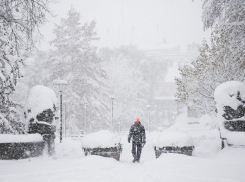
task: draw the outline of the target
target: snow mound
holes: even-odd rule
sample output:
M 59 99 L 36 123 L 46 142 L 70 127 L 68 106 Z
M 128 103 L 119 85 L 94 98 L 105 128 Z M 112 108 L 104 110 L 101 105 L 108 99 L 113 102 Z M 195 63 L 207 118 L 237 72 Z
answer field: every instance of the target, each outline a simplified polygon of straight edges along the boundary
M 209 138 L 203 135 L 204 136 L 202 136 L 195 138 L 194 139 L 195 147 L 193 151 L 193 156 L 202 157 L 211 157 L 218 153 L 221 149 L 221 142 L 220 138 Z
M 67 138 L 63 140 L 61 144 L 58 139 L 57 141 L 56 139 L 56 156 L 58 159 L 61 158 L 79 158 L 85 156 L 83 151 L 82 149 L 81 142 L 77 140 L 74 140 Z
M 121 143 L 121 139 L 118 135 L 107 130 L 100 130 L 100 131 L 89 134 L 83 137 L 81 141 L 82 141 L 82 147 L 85 148 L 108 148 L 117 146 Z
M 0 143 L 15 143 L 32 142 L 36 142 L 43 141 L 43 137 L 39 134 L 34 134 L 20 135 L 4 134 L 0 134 Z
M 159 147 L 161 148 L 165 146 L 175 146 L 180 147 L 189 146 L 193 146 L 194 144 L 193 139 L 190 135 L 185 132 L 170 130 L 166 130 L 162 132 L 161 132 L 158 138 L 154 142 L 155 145 L 158 149 Z
M 237 109 L 240 104 L 241 106 L 243 101 L 244 103 L 245 99 L 245 86 L 242 82 L 236 81 L 230 81 L 221 84 L 216 88 L 214 94 L 214 98 L 216 103 L 216 107 L 218 111 L 221 115 L 224 114 L 224 106 L 229 106 L 235 110 Z M 239 97 L 240 95 L 241 100 L 239 100 L 237 99 L 238 95 L 238 93 L 240 93 Z
M 31 110 L 31 113 L 28 113 L 27 120 L 28 121 L 32 118 L 34 118 L 35 119 L 38 114 L 43 112 L 45 110 L 49 109 L 53 110 L 54 105 L 57 106 L 57 98 L 55 92 L 51 89 L 47 87 L 41 85 L 37 85 L 33 87 L 29 91 L 25 106 L 25 109 L 26 111 Z
M 176 123 L 169 128 L 167 129 L 170 130 L 178 130 L 185 131 L 190 134 L 189 132 L 202 130 L 202 132 L 205 131 L 217 128 L 217 118 L 213 118 L 206 114 L 199 118 L 188 117 L 186 112 L 182 114 L 180 114 L 176 119 Z M 200 136 L 200 135 L 201 134 L 197 135 Z

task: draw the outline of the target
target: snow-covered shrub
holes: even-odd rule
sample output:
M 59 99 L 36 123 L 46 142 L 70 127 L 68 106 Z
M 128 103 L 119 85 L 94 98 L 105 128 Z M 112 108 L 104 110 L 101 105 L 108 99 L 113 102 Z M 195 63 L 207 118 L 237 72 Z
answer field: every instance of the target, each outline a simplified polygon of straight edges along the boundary
M 37 157 L 42 156 L 43 152 L 44 144 L 42 136 L 39 134 L 16 135 L 8 134 L 1 134 L 0 137 L 0 159 L 6 160 L 21 159 L 32 157 Z
M 231 82 L 226 82 L 218 86 L 215 91 L 214 96 L 218 113 L 219 125 L 222 141 L 222 149 L 224 146 L 224 140 L 226 140 L 228 144 L 235 145 L 245 145 L 245 116 L 244 118 L 245 112 L 245 86 L 243 83 L 236 81 L 229 81 Z
M 38 118 L 44 112 L 47 114 L 47 111 L 51 111 L 52 114 L 53 114 L 55 114 L 57 106 L 57 98 L 55 92 L 51 89 L 47 87 L 41 85 L 37 85 L 33 87 L 32 87 L 29 92 L 28 95 L 26 102 L 25 108 L 26 114 L 26 118 L 28 122 L 31 120 L 35 122 L 36 121 L 44 121 L 50 123 L 52 123 L 54 115 L 48 116 L 50 115 L 44 115 L 46 116 L 46 118 L 52 117 L 51 118 L 51 122 L 44 119 L 45 117 Z
M 92 155 L 97 155 L 105 157 L 113 158 L 119 161 L 120 159 L 120 154 L 122 150 L 121 139 L 118 135 L 107 130 L 100 130 L 102 131 L 95 132 L 87 135 L 83 138 L 82 139 L 82 147 L 84 151 L 85 155 L 91 154 Z
M 82 138 L 82 144 L 83 148 L 104 148 L 117 147 L 121 143 L 121 139 L 118 135 L 107 130 L 100 130 L 100 131 L 92 133 L 87 135 Z
M 161 148 L 169 146 L 180 147 L 188 146 L 192 146 L 194 145 L 193 138 L 187 133 L 183 131 L 171 130 L 164 130 L 164 131 L 160 133 L 160 134 L 154 143 L 154 144 L 157 148 Z
M 46 145 L 48 149 L 48 153 L 51 157 L 55 152 L 55 145 L 54 141 L 55 137 L 56 126 L 53 125 L 54 117 L 56 112 L 57 104 L 57 100 L 55 92 L 51 89 L 47 87 L 40 85 L 36 85 L 30 89 L 26 102 L 25 110 L 28 123 L 26 126 L 27 128 L 28 133 L 39 133 L 42 135 Z
M 214 97 L 216 102 L 216 106 L 218 113 L 219 116 L 223 116 L 225 120 L 229 120 L 243 117 L 245 113 L 245 86 L 242 82 L 236 81 L 229 81 L 231 82 L 226 82 L 218 86 L 215 90 Z

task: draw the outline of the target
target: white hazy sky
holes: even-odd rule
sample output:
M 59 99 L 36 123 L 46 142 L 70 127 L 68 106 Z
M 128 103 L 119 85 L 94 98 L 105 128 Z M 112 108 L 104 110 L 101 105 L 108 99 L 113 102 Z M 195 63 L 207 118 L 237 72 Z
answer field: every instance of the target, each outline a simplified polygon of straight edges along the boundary
M 151 43 L 156 43 L 161 42 L 164 38 L 170 44 L 180 45 L 182 50 L 185 51 L 187 44 L 196 43 L 200 43 L 205 37 L 207 40 L 211 32 L 203 31 L 201 17 L 202 12 L 201 5 L 202 4 L 201 0 L 195 0 L 193 3 L 192 0 L 59 0 L 57 3 L 53 4 L 50 7 L 56 17 L 49 17 L 49 22 L 42 26 L 41 32 L 44 36 L 44 38 L 39 46 L 40 49 L 45 50 L 50 48 L 48 42 L 55 37 L 52 31 L 55 23 L 59 24 L 61 18 L 67 18 L 67 13 L 71 7 L 75 8 L 81 15 L 81 24 L 94 20 L 97 22 L 96 30 L 100 39 L 96 44 L 99 47 L 115 47 L 123 44 L 127 45 L 128 44 L 143 45 Z

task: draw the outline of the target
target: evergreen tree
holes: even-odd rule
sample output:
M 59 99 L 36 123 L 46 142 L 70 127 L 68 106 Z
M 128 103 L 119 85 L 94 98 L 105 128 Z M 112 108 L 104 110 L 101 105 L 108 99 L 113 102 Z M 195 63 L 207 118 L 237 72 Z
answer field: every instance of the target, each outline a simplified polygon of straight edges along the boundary
M 77 131 L 84 129 L 85 125 L 85 112 L 83 100 L 84 96 L 85 96 L 88 103 L 86 116 L 88 132 L 104 128 L 108 128 L 110 125 L 109 119 L 107 114 L 109 110 L 107 106 L 111 103 L 106 100 L 110 96 L 106 93 L 110 92 L 105 83 L 107 79 L 106 73 L 100 66 L 100 60 L 96 53 L 96 47 L 91 45 L 92 41 L 97 39 L 94 30 L 96 23 L 93 21 L 89 23 L 85 23 L 82 27 L 80 24 L 80 15 L 74 8 L 70 8 L 67 19 L 62 19 L 60 25 L 56 25 L 53 31 L 56 36 L 56 38 L 50 42 L 54 47 L 55 49 L 47 53 L 40 53 L 36 56 L 33 67 L 35 67 L 30 75 L 33 75 L 30 79 L 33 84 L 39 84 L 46 85 L 57 91 L 59 90 L 52 83 L 53 80 L 58 79 L 68 80 L 68 85 L 64 87 L 63 94 L 64 92 L 64 100 L 66 103 L 66 113 L 68 126 L 67 127 L 68 129 Z M 44 77 L 36 76 L 33 71 L 37 71 L 40 70 L 40 75 L 45 75 Z

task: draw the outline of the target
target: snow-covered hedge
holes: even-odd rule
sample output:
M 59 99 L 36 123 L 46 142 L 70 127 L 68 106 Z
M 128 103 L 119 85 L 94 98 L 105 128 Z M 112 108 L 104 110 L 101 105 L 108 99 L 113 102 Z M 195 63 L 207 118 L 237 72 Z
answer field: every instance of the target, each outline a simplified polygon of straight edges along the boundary
M 43 141 L 43 139 L 41 135 L 39 134 L 34 134 L 20 135 L 4 134 L 0 134 L 0 143 L 15 143 L 32 142 L 36 142 Z
M 106 148 L 117 147 L 121 143 L 121 139 L 118 135 L 107 130 L 100 130 L 100 131 L 92 133 L 87 135 L 82 138 L 82 147 L 85 148 Z
M 7 134 L 0 134 L 0 159 L 7 160 L 19 159 L 23 159 L 31 157 L 38 157 L 43 155 L 44 143 L 42 136 L 39 134 L 16 135 Z
M 192 146 L 194 145 L 193 138 L 188 134 L 186 132 L 174 130 L 163 130 L 158 137 L 154 142 L 154 145 L 158 148 L 160 148 L 168 146 L 182 147 L 187 146 Z

